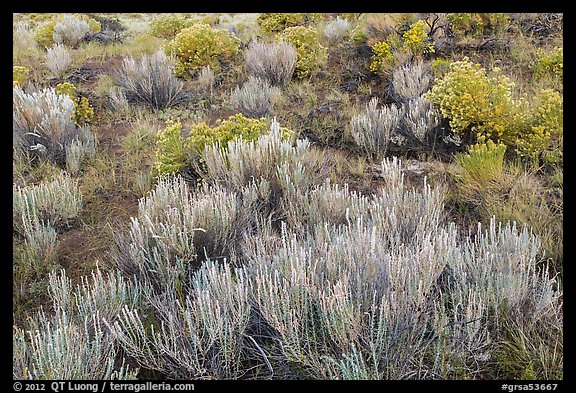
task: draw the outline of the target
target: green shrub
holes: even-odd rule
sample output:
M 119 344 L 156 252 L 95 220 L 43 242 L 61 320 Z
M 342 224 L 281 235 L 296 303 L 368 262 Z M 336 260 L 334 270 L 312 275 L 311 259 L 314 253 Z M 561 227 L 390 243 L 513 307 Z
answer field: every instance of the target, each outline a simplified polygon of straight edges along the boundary
M 28 78 L 30 71 L 27 67 L 21 66 L 13 66 L 13 85 L 23 86 L 28 80 Z
M 470 34 L 480 36 L 489 33 L 502 31 L 508 25 L 510 18 L 508 14 L 504 13 L 448 13 L 447 18 L 449 22 L 449 26 L 453 33 L 458 36 L 464 36 Z
M 468 153 L 460 153 L 455 156 L 455 161 L 460 168 L 460 171 L 458 180 L 462 183 L 468 185 L 474 184 L 480 187 L 486 186 L 489 181 L 503 175 L 503 171 L 504 155 L 506 151 L 506 145 L 499 143 L 498 145 L 491 140 L 485 141 L 485 138 L 480 138 L 477 144 L 468 147 Z
M 535 62 L 532 66 L 532 70 L 536 78 L 539 79 L 546 75 L 552 75 L 561 79 L 563 79 L 563 47 L 557 47 L 550 51 L 545 51 L 541 48 L 538 49 L 537 56 Z
M 177 34 L 173 40 L 169 42 L 166 48 L 167 54 L 171 54 L 175 56 L 177 61 L 175 68 L 176 75 L 181 77 L 195 73 L 204 67 L 209 66 L 214 70 L 219 70 L 222 62 L 230 59 L 239 52 L 240 41 L 235 35 L 224 30 L 216 29 L 205 23 L 198 23 L 182 30 Z
M 289 27 L 303 25 L 305 21 L 305 14 L 299 13 L 261 13 L 256 20 L 262 31 L 266 33 L 274 33 L 282 31 Z
M 184 144 L 182 136 L 182 124 L 179 122 L 174 122 L 169 119 L 166 123 L 166 128 L 158 133 L 157 138 L 158 147 L 155 166 L 154 169 L 156 174 L 161 175 L 165 175 L 178 172 L 186 166 L 186 155 L 184 149 Z
M 180 31 L 193 25 L 196 21 L 196 20 L 183 17 L 184 16 L 170 15 L 165 15 L 151 21 L 150 26 L 150 34 L 157 37 L 162 38 L 173 39 Z
M 325 47 L 320 44 L 316 30 L 312 27 L 297 26 L 287 28 L 280 34 L 280 38 L 296 47 L 297 59 L 295 70 L 296 76 L 300 78 L 310 77 L 311 73 L 323 65 L 327 59 L 327 51 Z

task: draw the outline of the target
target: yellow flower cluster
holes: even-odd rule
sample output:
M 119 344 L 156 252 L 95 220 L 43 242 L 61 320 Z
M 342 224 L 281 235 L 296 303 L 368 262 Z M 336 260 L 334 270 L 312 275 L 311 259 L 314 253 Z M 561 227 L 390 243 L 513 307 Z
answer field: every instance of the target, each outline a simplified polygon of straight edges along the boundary
M 23 86 L 28 80 L 28 78 L 30 70 L 27 68 L 23 66 L 13 66 L 13 85 Z
M 69 82 L 59 83 L 56 88 L 56 94 L 63 94 L 69 96 L 73 100 L 75 107 L 75 111 L 72 119 L 76 125 L 80 126 L 93 123 L 94 117 L 94 108 L 90 104 L 86 97 L 77 97 L 77 89 L 75 85 Z
M 230 59 L 239 52 L 240 41 L 234 34 L 222 29 L 216 29 L 205 23 L 198 23 L 180 31 L 166 46 L 166 53 L 175 55 L 177 62 L 175 68 L 176 75 L 181 77 L 188 76 L 206 66 L 210 66 L 214 70 L 218 70 L 222 62 Z
M 297 54 L 297 61 L 295 67 L 295 73 L 297 78 L 305 78 L 310 76 L 313 71 L 324 65 L 327 59 L 327 49 L 320 44 L 316 30 L 312 27 L 294 26 L 285 29 L 278 37 L 291 44 L 295 47 Z
M 415 55 L 421 55 L 425 53 L 434 53 L 434 43 L 428 40 L 428 36 L 426 32 L 427 26 L 423 20 L 419 20 L 412 25 L 411 25 L 410 29 L 403 33 L 402 37 L 404 47 L 411 53 Z
M 396 59 L 395 53 L 405 53 L 420 56 L 427 53 L 434 53 L 434 42 L 428 38 L 426 31 L 427 27 L 426 23 L 422 19 L 414 23 L 400 36 L 394 34 L 390 34 L 385 41 L 378 42 L 372 45 L 373 56 L 369 71 L 376 73 L 383 72 L 393 65 Z
M 563 80 L 563 47 L 557 47 L 550 51 L 545 51 L 541 48 L 539 48 L 536 57 L 536 61 L 532 67 L 532 71 L 533 71 L 536 78 L 539 78 L 545 75 L 553 75 Z

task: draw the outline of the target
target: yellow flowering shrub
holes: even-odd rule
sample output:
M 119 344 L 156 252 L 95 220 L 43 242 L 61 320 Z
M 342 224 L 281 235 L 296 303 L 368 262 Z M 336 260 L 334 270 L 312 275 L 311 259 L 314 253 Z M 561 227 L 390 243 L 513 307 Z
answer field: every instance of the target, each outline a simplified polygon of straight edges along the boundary
M 557 47 L 550 51 L 545 51 L 541 48 L 538 49 L 535 62 L 532 67 L 533 74 L 538 79 L 545 75 L 553 75 L 560 78 L 562 81 L 563 77 L 563 47 Z
M 318 13 L 260 13 L 256 21 L 262 31 L 266 34 L 271 34 L 280 32 L 290 27 L 299 26 L 305 26 L 318 21 L 324 18 L 324 14 Z
M 156 37 L 162 38 L 173 39 L 180 31 L 193 25 L 196 21 L 196 20 L 176 15 L 166 15 L 159 17 L 150 22 L 150 34 Z
M 419 20 L 411 25 L 410 29 L 402 34 L 404 48 L 414 55 L 421 55 L 425 53 L 434 53 L 434 43 L 428 40 L 428 36 L 425 29 L 429 28 L 423 20 Z
M 23 86 L 28 80 L 28 78 L 30 71 L 27 67 L 21 66 L 13 66 L 13 85 Z
M 396 34 L 390 34 L 385 41 L 376 42 L 371 47 L 373 52 L 370 70 L 375 73 L 380 73 L 387 70 L 396 60 L 395 53 L 403 53 L 418 56 L 429 53 L 434 53 L 434 42 L 429 39 L 426 32 L 427 26 L 423 20 L 419 20 L 414 23 L 400 36 Z
M 240 41 L 234 34 L 222 29 L 216 29 L 205 23 L 198 23 L 180 31 L 166 47 L 166 52 L 175 56 L 177 62 L 175 66 L 175 71 L 176 75 L 181 77 L 188 76 L 206 66 L 210 66 L 213 70 L 217 70 L 221 67 L 221 62 L 229 60 L 239 52 Z
M 247 118 L 240 114 L 231 116 L 226 120 L 218 120 L 215 127 L 211 127 L 204 123 L 201 123 L 191 126 L 190 133 L 184 144 L 188 150 L 196 154 L 201 155 L 206 145 L 210 145 L 219 142 L 222 148 L 226 148 L 228 142 L 242 136 L 242 140 L 250 141 L 255 140 L 261 135 L 269 131 L 270 125 L 267 120 L 263 118 L 257 119 Z
M 439 106 L 440 114 L 447 119 L 453 132 L 461 134 L 468 130 L 483 133 L 495 140 L 504 140 L 506 144 L 511 144 L 515 127 L 520 120 L 521 114 L 517 104 L 512 97 L 513 82 L 495 68 L 490 74 L 478 64 L 472 63 L 466 56 L 463 60 L 451 63 L 449 70 L 432 88 L 424 97 Z
M 451 130 L 460 135 L 469 130 L 475 133 L 514 148 L 519 155 L 530 157 L 540 157 L 549 162 L 556 162 L 561 160 L 563 125 L 563 100 L 561 95 L 553 90 L 543 89 L 529 100 L 525 97 L 513 98 L 514 84 L 496 68 L 489 72 L 477 64 L 470 62 L 468 58 L 450 64 L 450 70 L 425 94 L 425 98 L 436 104 L 442 116 L 448 119 Z
M 370 71 L 377 73 L 381 72 L 388 68 L 394 61 L 395 57 L 392 52 L 390 44 L 386 42 L 376 42 L 372 47 L 373 54 L 372 58 L 372 62 L 370 66 Z
M 265 118 L 255 119 L 245 117 L 241 114 L 236 114 L 225 120 L 218 120 L 215 126 L 210 126 L 203 122 L 191 125 L 189 135 L 184 140 L 181 123 L 168 120 L 166 128 L 158 133 L 158 150 L 154 167 L 156 175 L 165 175 L 175 173 L 186 167 L 193 157 L 202 157 L 205 146 L 219 143 L 222 149 L 227 149 L 227 143 L 240 137 L 246 141 L 257 140 L 259 136 L 269 132 L 270 124 Z M 282 127 L 283 136 L 288 137 L 292 132 Z
M 287 28 L 290 27 L 302 25 L 305 23 L 305 14 L 301 13 L 260 13 L 256 21 L 264 33 L 276 33 L 282 31 Z
M 75 85 L 68 82 L 59 83 L 56 88 L 56 94 L 62 94 L 67 95 L 73 100 L 75 107 L 75 111 L 72 119 L 74 123 L 80 126 L 93 123 L 94 117 L 94 108 L 90 104 L 86 97 L 77 97 L 77 89 Z
M 489 33 L 502 31 L 508 25 L 510 18 L 508 14 L 504 13 L 448 13 L 447 18 L 449 22 L 449 27 L 456 36 L 474 35 L 479 36 Z
M 534 157 L 541 153 L 544 161 L 554 163 L 562 161 L 563 141 L 563 98 L 558 92 L 548 89 L 542 89 L 534 98 L 529 113 L 528 124 L 527 131 L 518 137 L 516 141 L 517 151 L 520 155 Z
M 158 132 L 157 137 L 157 142 L 158 148 L 156 154 L 156 161 L 153 167 L 153 170 L 156 175 L 166 175 L 176 173 L 185 167 L 187 163 L 187 158 L 185 152 L 182 134 L 182 124 L 179 122 L 174 122 L 169 119 L 166 123 L 166 128 Z
M 324 65 L 327 60 L 327 49 L 320 44 L 317 32 L 313 27 L 297 26 L 286 28 L 278 37 L 291 44 L 295 47 L 297 54 L 297 61 L 295 67 L 295 71 L 296 77 L 302 79 L 310 76 L 312 72 Z

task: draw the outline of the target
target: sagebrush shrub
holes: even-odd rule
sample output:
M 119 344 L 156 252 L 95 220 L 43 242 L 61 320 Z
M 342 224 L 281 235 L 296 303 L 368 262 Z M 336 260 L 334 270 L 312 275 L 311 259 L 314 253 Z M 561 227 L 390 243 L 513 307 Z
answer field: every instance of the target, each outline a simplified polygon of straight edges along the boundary
M 101 27 L 100 23 L 86 15 L 71 15 L 68 14 L 52 17 L 37 27 L 35 34 L 35 39 L 41 48 L 49 48 L 56 44 L 60 43 L 65 45 L 74 47 L 78 45 L 81 40 L 85 37 L 87 33 L 95 33 L 100 31 Z
M 214 72 L 210 66 L 204 66 L 200 71 L 197 78 L 197 81 L 201 88 L 204 93 L 212 95 L 214 88 L 215 80 L 215 76 Z
M 71 63 L 71 59 L 69 51 L 61 44 L 56 44 L 47 50 L 45 57 L 45 64 L 48 69 L 54 77 L 59 78 L 63 76 L 65 72 L 69 69 Z
M 163 51 L 159 50 L 150 55 L 145 54 L 138 60 L 130 56 L 123 59 L 123 63 L 117 73 L 118 83 L 123 90 L 126 99 L 130 102 L 148 106 L 156 110 L 164 109 L 174 105 L 180 102 L 185 98 L 185 94 L 183 90 L 183 82 L 179 80 L 174 73 L 175 62 L 173 58 L 167 56 Z
M 64 15 L 62 21 L 55 23 L 54 28 L 53 39 L 56 44 L 64 44 L 75 48 L 90 30 L 88 22 L 70 15 Z
M 297 140 L 295 146 L 286 138 L 290 135 L 290 131 L 280 126 L 274 119 L 271 125 L 263 122 L 266 131 L 258 127 L 254 131 L 251 138 L 231 139 L 225 144 L 220 144 L 226 148 L 222 149 L 219 145 L 207 145 L 204 149 L 204 157 L 206 168 L 205 178 L 209 182 L 215 182 L 237 190 L 251 183 L 252 179 L 256 180 L 265 179 L 275 189 L 281 188 L 280 182 L 294 180 L 301 180 L 305 183 L 322 175 L 323 157 L 313 157 L 309 140 Z M 299 179 L 282 178 L 282 173 L 287 171 L 297 172 L 301 175 Z M 311 160 L 304 165 L 304 158 Z M 301 173 L 307 167 L 306 173 Z
M 267 80 L 253 77 L 251 76 L 241 87 L 237 86 L 230 94 L 230 102 L 232 109 L 236 110 L 248 117 L 253 118 L 258 118 L 263 117 L 268 114 L 272 107 L 274 98 L 277 93 L 276 89 L 273 88 Z
M 13 229 L 24 238 L 24 260 L 27 265 L 40 273 L 56 256 L 57 236 L 57 229 L 78 215 L 82 207 L 82 198 L 77 181 L 72 179 L 66 174 L 60 174 L 51 181 L 41 183 L 37 185 L 25 186 L 13 185 Z
M 94 140 L 94 136 L 88 127 L 78 127 L 74 121 L 76 110 L 75 102 L 66 94 L 59 94 L 52 88 L 47 88 L 27 93 L 16 85 L 13 90 L 13 129 L 14 137 L 18 143 L 38 157 L 45 157 L 57 163 L 64 163 L 66 148 L 75 140 L 79 140 L 90 145 Z
M 297 60 L 297 52 L 293 45 L 282 41 L 275 43 L 267 43 L 256 40 L 255 39 L 245 51 L 245 61 L 248 74 L 252 76 L 268 80 L 271 84 L 281 86 L 286 86 L 292 78 Z
M 403 116 L 403 109 L 393 104 L 378 109 L 379 100 L 374 96 L 367 105 L 364 113 L 353 116 L 350 123 L 351 129 L 351 134 L 356 144 L 369 156 L 379 159 L 383 158 L 391 142 L 398 138 L 397 131 Z
M 237 379 L 245 372 L 242 362 L 247 359 L 244 349 L 243 338 L 249 321 L 251 309 L 248 288 L 242 277 L 226 264 L 221 265 L 208 261 L 191 279 L 190 295 L 180 302 L 172 296 L 161 307 L 159 312 L 162 323 L 160 327 L 147 334 L 148 327 L 143 323 L 138 311 L 130 309 L 123 310 L 121 319 L 110 328 L 119 342 L 129 350 L 130 354 L 149 369 L 161 371 L 172 378 L 183 379 L 211 378 L 226 379 Z
M 439 123 L 439 117 L 437 112 L 430 102 L 420 96 L 409 100 L 405 106 L 405 114 L 402 125 L 409 135 L 410 137 L 414 138 L 422 145 L 428 148 L 433 141 L 434 136 L 433 132 Z
M 393 70 L 392 75 L 392 81 L 391 85 L 393 94 L 399 101 L 406 101 L 418 98 L 429 89 L 432 81 L 432 76 L 429 68 L 422 60 L 418 60 L 414 62 L 407 63 Z
M 269 131 L 269 122 L 263 118 L 257 119 L 247 118 L 240 114 L 231 116 L 225 120 L 218 120 L 216 125 L 212 127 L 203 122 L 191 125 L 188 136 L 184 139 L 181 122 L 168 121 L 166 129 L 158 133 L 158 143 L 157 160 L 155 164 L 156 173 L 166 175 L 175 173 L 192 163 L 194 157 L 202 157 L 206 146 L 215 145 L 217 149 L 226 149 L 228 142 L 240 138 L 248 142 L 256 139 L 261 135 Z M 285 136 L 289 134 L 289 130 L 283 129 Z
M 50 226 L 58 227 L 67 221 L 77 216 L 82 206 L 82 199 L 77 180 L 72 179 L 69 175 L 63 173 L 50 181 L 23 187 L 13 185 L 13 220 L 14 227 L 17 231 L 22 232 L 27 222 L 36 221 L 41 221 Z
M 296 76 L 301 79 L 308 77 L 315 71 L 324 65 L 327 60 L 327 49 L 319 43 L 317 31 L 313 27 L 296 26 L 286 28 L 278 37 L 291 44 L 296 48 L 297 58 L 295 69 Z
M 348 35 L 351 28 L 350 22 L 346 19 L 341 18 L 338 16 L 327 24 L 324 30 L 324 34 L 332 44 L 333 43 L 343 40 Z
M 222 62 L 228 61 L 239 52 L 240 41 L 235 35 L 225 30 L 213 28 L 209 25 L 204 23 L 198 23 L 180 31 L 166 46 L 166 52 L 175 56 L 176 60 L 175 70 L 177 75 L 181 77 L 194 75 L 201 69 L 206 66 L 210 66 L 213 70 L 219 70 Z

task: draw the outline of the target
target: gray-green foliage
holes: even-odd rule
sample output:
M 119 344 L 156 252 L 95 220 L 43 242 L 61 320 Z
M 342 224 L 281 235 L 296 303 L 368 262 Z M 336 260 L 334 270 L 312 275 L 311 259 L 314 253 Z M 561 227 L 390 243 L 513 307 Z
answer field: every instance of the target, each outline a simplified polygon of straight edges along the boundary
M 91 274 L 91 278 L 83 277 L 80 284 L 73 288 L 71 280 L 62 270 L 59 275 L 53 272 L 49 276 L 49 294 L 53 307 L 53 314 L 42 311 L 29 318 L 29 325 L 25 330 L 14 326 L 13 346 L 15 350 L 15 361 L 13 365 L 13 376 L 19 379 L 50 379 L 63 380 L 84 379 L 134 379 L 137 374 L 122 361 L 121 365 L 117 364 L 119 349 L 118 344 L 104 324 L 107 320 L 114 321 L 122 307 L 138 307 L 140 302 L 140 290 L 138 286 L 114 273 L 103 274 L 99 269 Z
M 198 263 L 197 229 L 213 230 L 211 237 L 227 245 L 229 259 L 213 262 L 221 254 L 204 247 L 206 259 L 199 268 L 178 270 L 174 284 L 158 287 L 147 297 L 153 311 L 147 313 L 127 308 L 111 329 L 123 348 L 147 367 L 164 372 L 172 378 L 237 378 L 248 372 L 242 365 L 247 358 L 254 360 L 262 378 L 284 376 L 294 378 L 361 379 L 457 378 L 461 374 L 474 375 L 489 366 L 502 325 L 508 319 L 562 327 L 558 309 L 562 291 L 549 273 L 536 271 L 539 241 L 528 229 L 494 222 L 462 236 L 455 225 L 443 222 L 443 190 L 431 187 L 426 180 L 421 190 L 406 186 L 401 160 L 383 160 L 381 165 L 382 187 L 376 194 L 368 197 L 318 177 L 322 159 L 312 166 L 303 158 L 312 151 L 306 141 L 296 141 L 296 147 L 281 139 L 278 124 L 256 142 L 230 142 L 226 154 L 216 147 L 206 147 L 206 186 L 191 194 L 176 177 L 175 183 L 160 183 L 150 197 L 142 201 L 139 221 L 157 229 L 189 227 L 179 249 L 191 248 L 184 254 Z M 153 243 L 158 248 L 140 261 L 157 260 L 157 273 L 171 264 L 171 248 L 158 245 L 168 241 L 168 233 L 155 232 L 155 242 L 134 243 L 134 250 Z M 161 324 L 150 326 L 143 321 L 153 315 Z M 277 209 L 266 209 L 272 197 L 276 201 Z M 249 215 L 242 215 L 247 207 L 251 208 Z M 253 332 L 265 331 L 264 337 Z M 175 237 L 169 242 L 181 242 Z

